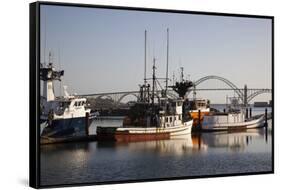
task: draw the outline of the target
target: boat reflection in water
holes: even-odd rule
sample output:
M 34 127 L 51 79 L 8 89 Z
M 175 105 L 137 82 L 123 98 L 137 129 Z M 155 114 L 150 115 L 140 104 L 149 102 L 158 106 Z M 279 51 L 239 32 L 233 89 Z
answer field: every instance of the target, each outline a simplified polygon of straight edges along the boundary
M 263 128 L 261 129 L 248 129 L 240 131 L 227 132 L 227 131 L 220 132 L 206 133 L 202 133 L 200 138 L 201 142 L 202 143 L 209 147 L 213 147 L 217 148 L 222 147 L 232 151 L 244 151 L 247 146 L 252 144 L 254 138 L 264 137 L 266 144 L 268 140 L 268 130 L 267 128 Z
M 207 152 L 209 148 L 222 148 L 235 152 L 244 151 L 247 146 L 252 144 L 254 138 L 259 138 L 263 137 L 266 142 L 268 141 L 268 132 L 267 127 L 263 129 L 249 129 L 241 131 L 237 131 L 229 132 L 225 131 L 219 132 L 205 133 L 189 134 L 176 137 L 169 140 L 148 141 L 140 142 L 97 142 L 97 148 L 111 147 L 110 146 L 121 149 L 125 148 L 129 151 L 147 151 L 151 151 L 156 153 L 163 154 L 181 155 L 190 153 L 191 154 L 197 152 Z
M 152 152 L 162 154 L 181 155 L 194 152 L 195 151 L 207 149 L 206 145 L 202 144 L 198 137 L 190 134 L 188 134 L 184 135 L 178 136 L 168 140 L 149 141 L 135 142 L 107 142 L 101 141 L 97 142 L 97 146 L 98 148 L 102 148 L 106 147 L 113 146 L 117 149 L 122 149 L 126 148 L 128 151 L 141 152 L 145 151 L 146 152 Z
M 45 145 L 41 146 L 41 184 L 70 184 L 77 183 L 131 180 L 149 179 L 173 177 L 188 176 L 195 176 L 253 172 L 272 171 L 272 159 L 271 132 L 270 128 L 251 129 L 233 132 L 217 132 L 189 134 L 176 139 L 154 141 L 132 142 L 115 142 L 111 141 L 101 142 L 88 142 L 57 144 Z

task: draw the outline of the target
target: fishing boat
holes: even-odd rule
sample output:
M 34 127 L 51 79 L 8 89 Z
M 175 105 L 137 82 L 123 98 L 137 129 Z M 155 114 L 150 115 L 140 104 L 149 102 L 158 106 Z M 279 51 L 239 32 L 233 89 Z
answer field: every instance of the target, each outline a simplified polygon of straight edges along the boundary
M 193 126 L 195 129 L 198 125 L 200 120 L 200 123 L 202 123 L 205 115 L 209 115 L 210 111 L 210 109 L 209 100 L 201 98 L 197 98 L 193 99 L 189 99 L 188 103 L 187 101 L 187 106 L 190 114 L 193 119 Z
M 43 82 L 43 95 L 40 99 L 40 131 L 41 137 L 50 137 L 54 138 L 80 136 L 85 136 L 87 132 L 87 128 L 90 124 L 92 120 L 90 114 L 90 109 L 86 107 L 86 98 L 78 97 L 74 95 L 70 95 L 67 91 L 67 87 L 64 85 L 64 96 L 60 96 L 56 97 L 54 90 L 54 81 L 56 80 L 60 81 L 62 76 L 64 75 L 64 70 L 56 71 L 52 63 L 49 63 L 46 67 L 41 63 L 40 70 L 40 78 Z
M 216 112 L 208 113 L 210 114 L 204 116 L 204 119 L 202 125 L 202 130 L 207 131 L 222 131 L 237 130 L 250 129 L 255 128 L 264 127 L 265 119 L 265 115 L 263 114 L 258 115 L 248 118 L 246 111 L 246 108 L 242 107 L 239 106 L 238 101 L 237 99 L 233 99 L 232 103 L 231 104 L 225 112 Z
M 190 134 L 191 132 L 193 121 L 191 117 L 188 117 L 183 108 L 184 98 L 168 98 L 167 93 L 167 88 L 159 94 L 156 90 L 156 81 L 157 79 L 155 75 L 155 58 L 154 60 L 152 82 L 152 90 L 150 90 L 150 84 L 145 83 L 145 84 L 140 86 L 140 97 L 136 103 L 130 108 L 129 115 L 124 118 L 123 122 L 123 126 L 117 127 L 98 126 L 96 131 L 98 140 L 111 140 L 121 142 L 136 141 L 140 141 L 159 140 L 170 139 L 182 135 Z
M 123 126 L 117 127 L 98 126 L 96 131 L 98 140 L 112 140 L 121 142 L 128 141 L 140 141 L 159 140 L 170 139 L 179 136 L 190 134 L 192 129 L 193 120 L 190 115 L 186 110 L 184 106 L 186 90 L 190 87 L 192 81 L 187 81 L 183 80 L 172 86 L 168 86 L 168 74 L 169 30 L 167 28 L 167 53 L 166 78 L 156 78 L 155 69 L 156 71 L 155 62 L 155 58 L 153 59 L 152 76 L 150 79 L 146 78 L 146 36 L 147 32 L 145 31 L 145 57 L 144 61 L 145 65 L 144 74 L 144 84 L 140 86 L 139 97 L 137 102 L 131 106 L 127 116 L 123 119 Z M 172 98 L 168 97 L 168 87 L 173 89 L 177 93 L 179 94 L 179 98 Z M 164 79 L 166 83 L 165 88 L 162 88 L 159 81 L 160 79 Z M 152 81 L 152 85 L 147 83 L 148 80 Z M 159 94 L 158 85 L 161 89 Z
M 183 68 L 182 66 L 181 68 L 180 81 L 175 83 L 173 86 L 169 86 L 178 94 L 178 96 L 184 99 L 185 100 L 183 105 L 186 112 L 186 114 L 191 116 L 193 120 L 193 130 L 197 130 L 199 122 L 199 117 L 200 119 L 200 123 L 202 123 L 204 116 L 204 115 L 208 115 L 210 112 L 210 101 L 206 99 L 200 98 L 196 98 L 195 84 L 192 81 L 184 79 Z M 193 86 L 194 90 L 193 91 L 193 99 L 190 99 L 186 97 L 187 92 L 189 92 Z

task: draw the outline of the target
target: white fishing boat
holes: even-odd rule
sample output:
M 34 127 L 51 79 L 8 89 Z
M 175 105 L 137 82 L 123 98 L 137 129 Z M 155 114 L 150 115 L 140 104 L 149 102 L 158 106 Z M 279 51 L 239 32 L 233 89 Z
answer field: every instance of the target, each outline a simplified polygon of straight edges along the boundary
M 90 113 L 90 109 L 86 108 L 86 98 L 80 97 L 73 95 L 69 95 L 67 91 L 66 86 L 64 86 L 64 96 L 60 96 L 56 97 L 55 95 L 53 82 L 56 80 L 61 80 L 61 75 L 62 77 L 65 71 L 56 71 L 52 63 L 49 63 L 47 66 L 41 65 L 40 72 L 40 78 L 43 82 L 43 95 L 40 100 L 40 133 L 42 137 L 52 137 L 56 138 L 61 137 L 78 136 L 82 136 L 86 135 L 87 126 L 90 124 L 91 120 Z M 87 114 L 90 117 L 86 118 Z
M 180 97 L 181 98 L 168 98 L 164 90 L 161 96 L 155 92 L 157 79 L 155 75 L 155 58 L 154 60 L 152 82 L 152 91 L 150 91 L 150 85 L 145 83 L 145 84 L 140 86 L 140 97 L 138 101 L 130 108 L 129 115 L 124 118 L 123 122 L 123 126 L 117 127 L 98 126 L 96 131 L 98 140 L 111 140 L 120 142 L 137 141 L 142 141 L 157 140 L 170 139 L 174 137 L 183 135 L 190 134 L 192 129 L 193 119 L 190 117 L 188 117 L 183 108 L 184 99 Z
M 263 127 L 265 119 L 264 115 L 260 115 L 247 119 L 245 119 L 245 114 L 243 113 L 238 113 L 230 112 L 228 113 L 218 113 L 206 115 L 205 114 L 204 119 L 202 125 L 202 130 L 213 131 L 226 130 L 230 130 L 249 129 L 254 128 Z
M 148 105 L 148 109 L 142 109 L 146 107 L 146 105 L 140 103 L 131 108 L 131 112 L 134 113 L 136 109 L 144 113 L 142 114 L 133 116 L 129 116 L 124 119 L 123 126 L 117 127 L 113 127 L 101 126 L 97 127 L 97 136 L 98 140 L 111 140 L 120 142 L 137 141 L 159 140 L 175 138 L 175 137 L 190 134 L 191 132 L 193 122 L 192 118 L 187 118 L 183 116 L 182 108 L 183 100 L 179 99 L 180 100 L 171 99 L 163 100 L 164 105 L 160 103 L 157 105 L 152 106 Z M 167 110 L 167 104 L 170 104 L 170 106 Z M 158 111 L 151 111 L 153 110 L 160 110 Z
M 212 112 L 207 115 L 205 115 L 203 121 L 202 126 L 202 130 L 209 131 L 237 130 L 246 129 L 256 128 L 263 127 L 265 122 L 265 115 L 263 114 L 258 115 L 248 118 L 247 117 L 246 108 L 238 106 L 237 101 L 234 101 L 237 103 L 233 104 L 233 103 L 229 106 L 228 111 L 222 112 Z

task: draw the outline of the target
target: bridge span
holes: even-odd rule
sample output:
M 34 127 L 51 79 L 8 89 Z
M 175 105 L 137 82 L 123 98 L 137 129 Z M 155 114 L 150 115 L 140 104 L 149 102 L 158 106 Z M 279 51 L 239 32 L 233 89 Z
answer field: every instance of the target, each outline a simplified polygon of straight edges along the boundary
M 257 96 L 261 94 L 268 93 L 272 93 L 272 89 L 266 88 L 247 88 L 247 85 L 244 86 L 244 88 L 238 88 L 237 86 L 227 79 L 219 76 L 209 75 L 211 76 L 205 76 L 194 82 L 194 88 L 191 88 L 189 92 L 187 92 L 187 96 L 190 92 L 195 91 L 234 91 L 237 95 L 239 99 L 245 106 L 249 104 L 249 102 Z M 114 103 L 118 105 L 125 97 L 129 96 L 133 96 L 137 98 L 139 98 L 139 91 L 135 90 L 131 91 L 127 91 L 111 92 L 102 93 L 84 94 L 78 95 L 84 97 L 97 99 L 102 98 L 106 98 L 104 97 L 111 99 Z M 230 87 L 228 88 L 198 88 L 197 89 L 198 85 L 208 80 L 218 80 L 228 85 Z M 176 93 L 172 90 L 168 90 L 167 94 L 168 96 L 169 97 L 174 98 L 178 97 Z M 155 93 L 160 94 L 161 94 L 162 90 L 159 90 Z

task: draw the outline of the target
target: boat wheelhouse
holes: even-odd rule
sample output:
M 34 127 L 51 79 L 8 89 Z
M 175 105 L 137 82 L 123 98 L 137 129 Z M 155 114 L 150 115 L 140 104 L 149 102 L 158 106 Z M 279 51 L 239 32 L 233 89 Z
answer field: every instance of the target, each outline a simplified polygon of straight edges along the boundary
M 200 98 L 197 98 L 193 99 L 189 99 L 186 106 L 189 111 L 190 114 L 193 119 L 194 120 L 193 125 L 194 128 L 198 128 L 199 120 L 201 124 L 202 123 L 205 115 L 208 115 L 210 112 L 210 105 L 209 100 Z

